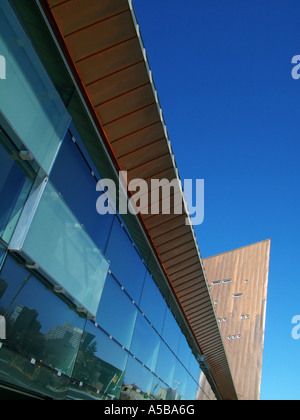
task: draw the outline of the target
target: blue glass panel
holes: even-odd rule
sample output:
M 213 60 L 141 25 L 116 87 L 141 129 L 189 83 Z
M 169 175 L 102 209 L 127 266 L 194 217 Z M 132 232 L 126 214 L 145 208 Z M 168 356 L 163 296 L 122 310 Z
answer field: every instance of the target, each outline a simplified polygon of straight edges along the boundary
M 164 322 L 167 306 L 161 294 L 154 281 L 150 276 L 149 272 L 147 272 L 141 299 L 140 306 L 141 311 L 142 311 L 153 325 L 160 335 L 161 334 Z
M 110 268 L 112 272 L 128 292 L 135 302 L 139 303 L 146 272 L 146 268 L 138 254 L 129 239 L 125 231 L 121 226 L 117 218 L 116 218 L 114 222 L 106 253 L 106 255 L 111 264 Z
M 182 334 L 180 329 L 171 312 L 168 307 L 166 314 L 164 326 L 162 336 L 163 338 L 176 355 L 178 351 L 179 342 L 181 334 Z
M 95 327 L 91 322 L 87 322 L 87 325 L 82 340 L 79 353 L 72 376 L 79 381 L 89 385 L 93 387 L 102 393 L 114 396 L 115 398 L 119 398 L 120 393 L 123 382 L 124 373 L 128 356 L 128 353 L 112 340 L 104 333 L 100 329 Z
M 0 245 L 0 271 L 1 273 L 2 266 L 4 262 L 6 254 L 6 250 L 5 248 L 1 246 L 1 243 Z M 2 295 L 1 292 L 1 278 L 0 280 L 0 300 Z
M 191 354 L 190 364 L 189 365 L 189 369 L 188 369 L 191 375 L 195 380 L 198 384 L 199 383 L 200 373 L 200 368 L 199 364 L 195 358 L 193 354 Z
M 125 347 L 129 349 L 131 343 L 132 337 L 137 315 L 137 308 L 132 303 L 128 297 L 113 278 L 109 274 L 106 280 L 96 319 L 98 324 L 106 331 Z
M 156 400 L 167 400 L 169 396 L 169 390 L 170 388 L 163 382 L 158 378 L 155 376 L 154 376 L 152 389 L 151 394 Z
M 0 276 L 9 286 L 4 296 L 7 339 L 6 343 L 8 347 L 28 357 L 36 359 L 53 368 L 59 369 L 67 375 L 71 374 L 85 324 L 85 320 L 81 318 L 53 293 L 49 290 L 24 268 L 19 266 L 12 258 L 8 256 Z M 11 283 L 14 284 L 14 294 L 12 294 Z
M 96 315 L 109 265 L 107 261 L 67 206 L 52 185 L 48 182 L 38 206 L 24 243 L 22 250 L 46 272 L 56 282 L 78 303 L 88 310 L 92 315 Z
M 173 382 L 176 364 L 176 359 L 175 357 L 168 348 L 163 342 L 161 342 L 159 352 L 156 369 L 155 368 L 155 373 L 172 388 L 174 386 Z
M 100 250 L 105 251 L 112 224 L 115 216 L 110 214 L 104 215 L 99 215 L 96 209 L 96 204 L 99 194 L 96 190 L 96 180 L 91 174 L 90 169 L 81 154 L 78 148 L 73 142 L 69 132 L 64 141 L 57 158 L 51 174 L 50 178 L 55 187 L 62 195 L 68 205 L 80 222 L 85 228 Z
M 192 377 L 189 374 L 188 377 L 186 387 L 185 396 L 187 400 L 195 400 L 196 398 L 199 387 Z
M 134 333 L 130 349 L 131 353 L 135 356 L 146 365 L 152 372 L 155 368 L 160 344 L 160 339 L 154 330 L 140 313 L 139 313 L 137 317 Z
M 11 237 L 20 215 L 22 209 L 29 192 L 31 185 L 31 181 L 27 180 L 26 175 L 17 162 L 15 158 L 14 161 L 4 147 L 0 142 L 0 236 L 8 243 Z
M 31 277 L 29 273 L 24 277 L 24 268 L 16 264 L 15 260 L 8 256 L 6 259 L 4 264 L 0 273 L 0 315 L 6 315 L 14 301 L 23 287 L 25 287 Z
M 125 374 L 124 382 L 124 386 L 121 394 L 121 399 L 140 400 L 145 400 L 149 399 L 153 386 L 153 375 L 144 367 L 138 361 L 129 356 Z
M 188 379 L 188 373 L 184 367 L 183 367 L 179 361 L 176 362 L 176 367 L 175 371 L 173 384 L 176 391 L 176 399 L 185 399 L 187 381 Z
M 178 358 L 188 371 L 192 352 L 190 348 L 184 335 L 182 334 L 181 334 L 177 356 Z
M 1 84 L 0 107 L 6 118 L 27 148 L 47 174 L 49 173 L 69 123 L 70 118 L 60 98 L 29 40 L 7 0 L 0 4 L 0 52 L 5 57 L 6 71 L 6 81 Z

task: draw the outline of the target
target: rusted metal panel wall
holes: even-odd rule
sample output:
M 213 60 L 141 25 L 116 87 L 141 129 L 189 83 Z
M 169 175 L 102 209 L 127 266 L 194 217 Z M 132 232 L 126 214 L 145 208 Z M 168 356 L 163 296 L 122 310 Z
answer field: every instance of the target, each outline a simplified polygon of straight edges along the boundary
M 203 260 L 205 270 L 210 288 L 211 295 L 213 300 L 232 375 L 239 399 L 246 400 L 259 400 L 260 394 L 265 326 L 265 318 L 269 268 L 270 246 L 270 239 L 259 243 Z M 207 399 L 206 394 L 211 395 L 206 383 L 202 383 L 202 387 L 205 392 L 200 392 L 199 399 Z

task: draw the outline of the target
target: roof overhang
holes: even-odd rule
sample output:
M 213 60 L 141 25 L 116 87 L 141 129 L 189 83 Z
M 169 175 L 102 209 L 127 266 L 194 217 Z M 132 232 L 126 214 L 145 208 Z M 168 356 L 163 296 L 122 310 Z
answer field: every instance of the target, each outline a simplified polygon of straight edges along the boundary
M 178 180 L 179 188 L 181 184 L 162 112 L 131 2 L 127 0 L 89 0 L 88 7 L 86 0 L 36 0 L 41 4 L 44 15 L 48 22 L 95 124 L 101 135 L 116 171 L 127 171 L 128 181 L 140 178 L 145 180 L 158 179 Z M 209 368 L 206 372 L 216 393 L 226 400 L 238 399 L 236 393 L 219 328 L 207 284 L 198 245 L 182 191 L 184 207 L 183 214 L 138 215 L 143 228 L 160 264 L 165 276 L 199 348 L 200 352 L 204 355 Z M 186 219 L 190 219 L 190 223 L 186 224 Z

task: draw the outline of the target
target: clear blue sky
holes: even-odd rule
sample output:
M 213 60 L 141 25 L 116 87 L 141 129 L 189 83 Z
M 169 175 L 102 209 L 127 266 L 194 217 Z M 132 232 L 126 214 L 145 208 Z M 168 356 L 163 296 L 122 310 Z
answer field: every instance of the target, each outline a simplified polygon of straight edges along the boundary
M 133 0 L 134 6 L 177 162 L 181 178 L 205 179 L 205 222 L 195 228 L 202 256 L 206 257 L 267 239 L 272 238 L 264 360 L 261 399 L 300 399 L 300 340 L 292 340 L 292 316 L 300 314 L 300 270 L 299 266 L 300 210 L 300 81 L 291 77 L 292 57 L 300 54 L 300 1 L 295 0 Z

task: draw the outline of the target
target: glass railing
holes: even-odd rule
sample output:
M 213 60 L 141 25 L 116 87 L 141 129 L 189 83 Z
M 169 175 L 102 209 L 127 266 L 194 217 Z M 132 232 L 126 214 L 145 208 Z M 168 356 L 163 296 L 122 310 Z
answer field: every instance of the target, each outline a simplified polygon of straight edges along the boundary
M 95 316 L 97 311 L 109 267 L 109 263 L 81 225 L 49 181 L 46 186 L 27 233 L 23 246 L 22 251 L 41 268 L 43 272 L 55 281 L 58 293 L 64 293 L 75 301 L 78 306 L 82 306 L 90 314 Z

